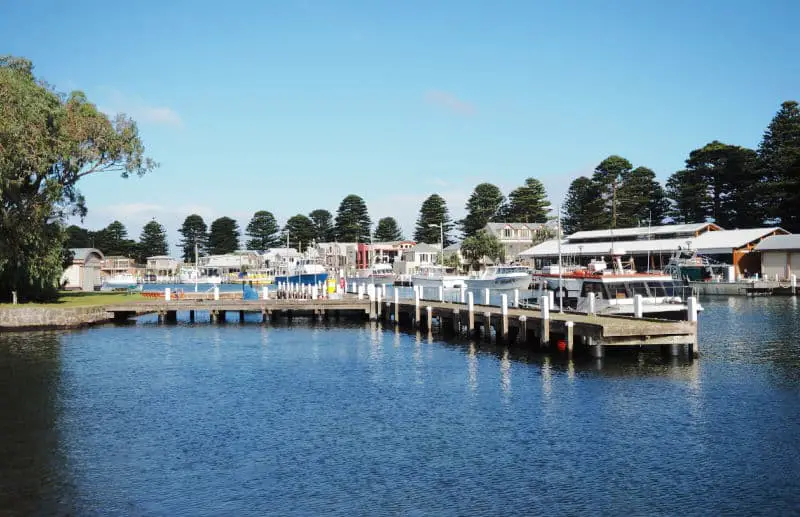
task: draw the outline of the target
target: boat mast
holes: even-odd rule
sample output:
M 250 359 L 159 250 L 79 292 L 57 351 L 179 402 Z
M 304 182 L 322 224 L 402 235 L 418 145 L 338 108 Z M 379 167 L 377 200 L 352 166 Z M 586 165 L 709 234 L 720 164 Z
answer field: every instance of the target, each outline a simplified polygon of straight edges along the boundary
M 563 280 L 562 271 L 562 265 L 561 242 L 561 229 L 560 208 L 560 204 L 557 207 L 557 232 L 558 254 L 558 262 L 559 266 L 558 271 L 559 275 L 558 279 L 559 299 L 559 312 L 563 313 L 563 299 L 562 278 Z

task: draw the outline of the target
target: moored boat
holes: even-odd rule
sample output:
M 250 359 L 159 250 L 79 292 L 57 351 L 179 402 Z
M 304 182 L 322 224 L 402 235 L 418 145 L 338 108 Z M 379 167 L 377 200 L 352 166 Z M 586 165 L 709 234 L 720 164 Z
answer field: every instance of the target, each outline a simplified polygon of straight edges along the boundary
M 466 285 L 467 275 L 460 275 L 456 274 L 455 269 L 437 265 L 421 266 L 416 273 L 412 274 L 410 279 L 413 286 L 430 287 L 459 288 Z
M 472 290 L 488 288 L 494 290 L 527 290 L 531 282 L 531 275 L 528 268 L 522 266 L 501 265 L 488 267 L 477 276 L 466 278 L 466 287 Z
M 327 280 L 328 274 L 324 267 L 316 261 L 309 259 L 301 259 L 296 262 L 286 271 L 275 276 L 274 283 L 308 285 L 315 285 L 321 282 L 323 283 Z
M 100 289 L 102 291 L 136 290 L 141 291 L 143 288 L 143 284 L 137 277 L 130 273 L 120 273 L 114 275 L 108 276 L 103 279 Z

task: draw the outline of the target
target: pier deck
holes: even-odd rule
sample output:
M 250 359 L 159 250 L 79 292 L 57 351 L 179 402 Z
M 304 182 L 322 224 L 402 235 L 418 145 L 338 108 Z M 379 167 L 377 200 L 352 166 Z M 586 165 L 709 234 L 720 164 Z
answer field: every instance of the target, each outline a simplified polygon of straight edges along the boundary
M 475 304 L 471 306 L 461 303 L 430 300 L 410 300 L 386 301 L 348 296 L 341 299 L 190 300 L 147 300 L 111 305 L 105 309 L 117 321 L 144 314 L 157 313 L 160 321 L 177 321 L 177 312 L 189 312 L 190 321 L 194 321 L 197 312 L 208 312 L 211 323 L 225 321 L 227 312 L 238 312 L 242 322 L 246 313 L 260 313 L 264 322 L 270 321 L 282 315 L 289 317 L 302 316 L 326 319 L 330 316 L 350 316 L 392 322 L 399 325 L 452 334 L 464 333 L 505 342 L 533 343 L 546 348 L 552 345 L 563 346 L 569 353 L 576 347 L 586 347 L 595 357 L 602 357 L 605 346 L 662 346 L 675 356 L 685 344 L 697 355 L 697 323 L 692 321 L 675 321 L 619 316 L 603 316 L 571 312 L 544 311 L 535 309 Z

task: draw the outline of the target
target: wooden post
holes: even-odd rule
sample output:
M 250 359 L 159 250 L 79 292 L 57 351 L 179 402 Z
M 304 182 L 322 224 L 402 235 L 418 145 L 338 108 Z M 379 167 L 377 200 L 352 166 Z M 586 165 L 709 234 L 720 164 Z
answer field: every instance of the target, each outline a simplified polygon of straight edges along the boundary
M 432 320 L 433 310 L 432 306 L 427 306 L 426 309 L 426 328 L 430 331 L 432 328 Z
M 568 320 L 565 325 L 566 325 L 567 341 L 567 351 L 569 355 L 572 355 L 574 346 L 574 322 Z
M 797 276 L 793 273 L 790 277 L 791 287 L 791 291 L 793 296 L 797 294 Z
M 642 295 L 636 294 L 633 301 L 634 317 L 637 318 L 642 318 L 643 314 L 643 300 Z
M 595 314 L 595 293 L 592 292 L 587 294 L 588 306 L 588 314 L 593 315 Z
M 444 290 L 443 286 L 440 285 L 438 288 L 438 298 L 440 302 L 444 302 Z
M 484 339 L 488 341 L 491 340 L 491 328 L 492 330 L 491 321 L 491 312 L 487 311 L 484 314 Z
M 415 290 L 414 298 L 415 306 L 415 312 L 414 327 L 417 328 L 419 327 L 420 319 L 420 294 L 418 290 Z
M 213 288 L 213 298 L 215 301 L 219 301 L 220 297 L 219 287 L 215 285 Z
M 268 288 L 267 286 L 263 286 L 262 289 L 262 300 L 267 300 L 268 298 Z
M 460 303 L 464 304 L 465 302 L 466 304 L 466 287 L 462 285 L 460 289 Z
M 164 300 L 168 302 L 171 301 L 171 289 L 168 287 L 164 289 Z
M 191 323 L 195 322 L 195 310 L 190 310 L 189 313 L 189 319 Z
M 519 308 L 520 300 L 520 296 L 519 289 L 515 289 L 514 292 L 514 305 L 512 305 L 516 308 Z
M 694 332 L 693 341 L 691 345 L 693 357 L 699 357 L 699 345 L 697 333 L 698 311 L 697 300 L 693 295 L 687 298 L 687 305 L 688 321 L 693 322 Z
M 373 292 L 373 290 L 369 290 L 368 292 L 369 308 L 369 320 L 372 321 L 376 320 L 375 304 L 375 300 Z
M 210 319 L 211 323 L 216 323 L 218 320 L 218 314 L 216 310 L 211 310 L 210 313 Z
M 542 321 L 542 326 L 540 336 L 540 345 L 548 348 L 550 339 L 550 295 L 552 295 L 552 290 L 548 296 L 542 296 L 540 301 Z
M 484 305 L 489 305 L 490 303 L 490 290 L 489 288 L 485 288 L 484 293 Z
M 395 324 L 399 324 L 399 293 L 398 289 L 395 289 L 393 294 L 394 298 L 394 318 Z
M 245 312 L 244 310 L 240 310 L 239 313 L 239 322 L 242 323 L 245 321 Z
M 503 342 L 507 342 L 508 338 L 509 329 L 508 316 L 508 298 L 507 294 L 501 294 L 501 330 L 500 334 Z
M 160 324 L 164 323 L 165 317 L 165 312 L 163 311 L 158 311 L 157 316 L 158 323 Z
M 527 317 L 524 315 L 518 317 L 519 326 L 518 341 L 522 343 L 526 343 L 528 338 L 527 329 Z
M 468 330 L 471 334 L 475 329 L 474 308 L 474 295 L 471 291 L 467 293 L 468 317 Z
M 376 291 L 376 310 L 377 314 L 376 315 L 378 319 L 380 319 L 382 315 L 383 311 L 382 310 L 382 304 L 383 296 L 382 289 L 379 287 Z

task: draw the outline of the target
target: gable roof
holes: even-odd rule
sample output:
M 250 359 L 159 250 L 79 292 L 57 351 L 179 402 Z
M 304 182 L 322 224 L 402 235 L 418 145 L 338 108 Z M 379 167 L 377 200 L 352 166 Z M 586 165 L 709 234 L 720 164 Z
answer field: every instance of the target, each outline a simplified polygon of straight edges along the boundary
M 408 251 L 418 252 L 425 253 L 437 253 L 441 250 L 438 248 L 440 247 L 425 243 L 419 243 L 408 249 Z
M 97 254 L 102 261 L 104 259 L 104 255 L 99 249 L 93 248 L 72 248 L 69 250 L 73 255 L 73 260 L 77 261 L 81 261 L 85 262 L 91 254 Z
M 755 246 L 756 251 L 765 251 L 796 250 L 800 250 L 800 234 L 790 234 L 788 235 L 776 235 L 767 237 Z
M 599 239 L 615 239 L 624 237 L 645 236 L 650 235 L 687 234 L 693 234 L 707 227 L 711 227 L 715 230 L 722 229 L 714 223 L 694 223 L 692 224 L 679 224 L 644 227 L 625 228 L 582 231 L 576 232 L 568 236 L 568 240 Z
M 488 228 L 493 231 L 503 229 L 509 227 L 513 229 L 536 229 L 544 226 L 544 223 L 534 223 L 512 222 L 488 222 L 485 228 Z

